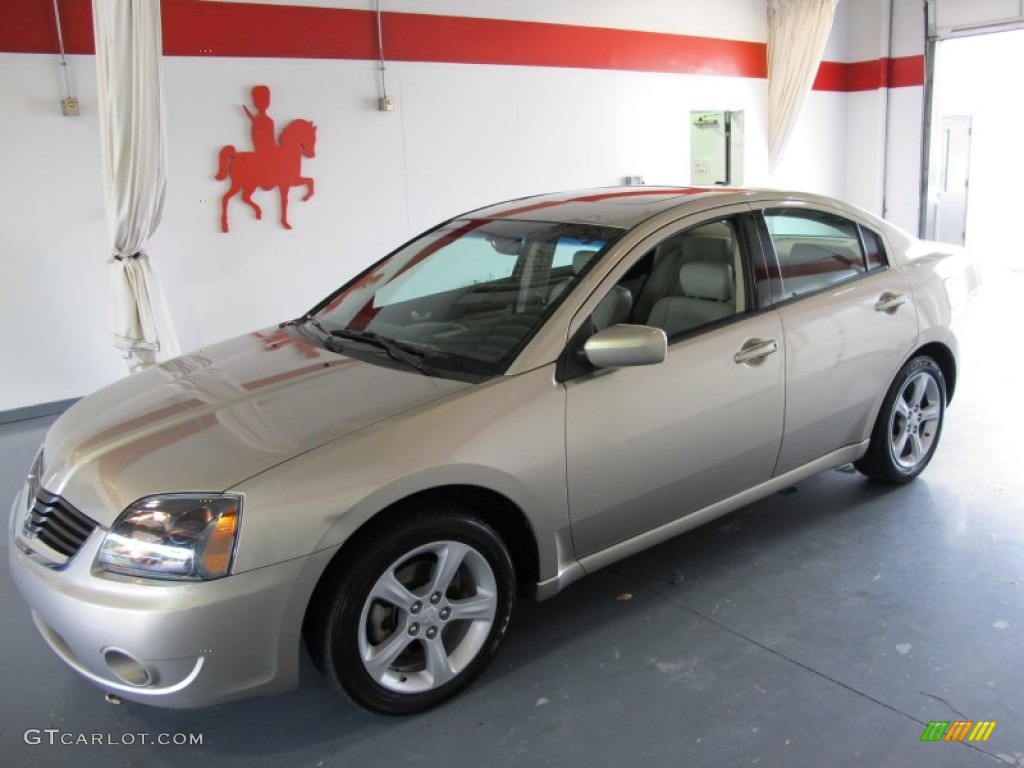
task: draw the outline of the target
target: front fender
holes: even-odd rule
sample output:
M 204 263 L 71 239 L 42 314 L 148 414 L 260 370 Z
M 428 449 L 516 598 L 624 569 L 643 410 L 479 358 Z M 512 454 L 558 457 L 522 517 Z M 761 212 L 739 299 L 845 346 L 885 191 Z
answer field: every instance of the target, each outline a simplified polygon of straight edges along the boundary
M 372 426 L 282 464 L 242 483 L 231 490 L 244 494 L 245 504 L 234 570 L 238 573 L 337 547 L 382 510 L 413 494 L 450 485 L 478 486 L 503 495 L 522 510 L 538 542 L 541 580 L 556 574 L 558 569 L 557 534 L 569 527 L 565 471 L 565 389 L 554 380 L 554 365 L 497 380 Z

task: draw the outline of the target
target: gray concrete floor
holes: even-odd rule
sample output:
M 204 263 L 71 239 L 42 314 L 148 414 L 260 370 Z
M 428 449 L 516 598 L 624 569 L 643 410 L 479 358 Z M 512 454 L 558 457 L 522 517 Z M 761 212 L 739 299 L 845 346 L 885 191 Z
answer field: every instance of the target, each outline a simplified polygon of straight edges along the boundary
M 1005 359 L 1019 329 L 1024 273 L 1008 271 L 989 275 L 986 299 L 963 331 L 965 370 L 937 457 L 923 477 L 906 488 L 882 489 L 847 471 L 833 470 L 588 578 L 544 604 L 521 603 L 503 651 L 487 674 L 463 696 L 427 714 L 399 720 L 368 715 L 340 698 L 305 663 L 301 689 L 289 695 L 199 711 L 169 711 L 132 704 L 107 705 L 100 691 L 64 667 L 40 640 L 4 569 L 0 574 L 0 758 L 1 765 L 431 766 L 586 765 L 611 766 L 1024 766 L 1024 490 L 1017 439 L 1024 421 L 1014 398 L 1021 380 L 1019 362 Z M 51 418 L 0 426 L 0 499 L 10 500 Z M 75 745 L 25 744 L 24 731 L 49 728 L 119 740 L 127 734 L 202 733 L 203 746 L 147 746 Z M 988 743 L 921 743 L 920 736 L 929 720 L 997 720 Z

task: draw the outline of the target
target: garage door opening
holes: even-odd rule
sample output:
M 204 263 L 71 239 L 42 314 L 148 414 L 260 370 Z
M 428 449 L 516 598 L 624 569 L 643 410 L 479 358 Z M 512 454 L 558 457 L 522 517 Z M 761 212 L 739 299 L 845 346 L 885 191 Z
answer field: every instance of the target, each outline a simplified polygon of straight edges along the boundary
M 1012 233 L 1014 223 L 1019 220 L 1019 186 L 1024 174 L 1024 154 L 1019 147 L 1019 127 L 1024 120 L 1024 93 L 1012 85 L 1017 73 L 1024 69 L 1024 29 L 940 40 L 935 47 L 928 182 L 924 206 L 925 237 L 969 246 L 987 265 L 1024 270 L 1024 252 Z

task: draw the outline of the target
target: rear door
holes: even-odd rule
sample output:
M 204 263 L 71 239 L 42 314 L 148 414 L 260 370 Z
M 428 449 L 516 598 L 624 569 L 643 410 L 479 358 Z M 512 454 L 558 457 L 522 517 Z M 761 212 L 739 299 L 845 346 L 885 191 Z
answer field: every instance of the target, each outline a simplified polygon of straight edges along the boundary
M 805 206 L 764 204 L 758 207 L 762 237 L 768 256 L 775 260 L 774 292 L 785 338 L 786 398 L 785 428 L 776 474 L 780 474 L 869 437 L 876 409 L 905 357 L 916 344 L 918 332 L 917 314 L 908 282 L 901 271 L 890 266 L 883 238 L 869 227 L 837 211 Z

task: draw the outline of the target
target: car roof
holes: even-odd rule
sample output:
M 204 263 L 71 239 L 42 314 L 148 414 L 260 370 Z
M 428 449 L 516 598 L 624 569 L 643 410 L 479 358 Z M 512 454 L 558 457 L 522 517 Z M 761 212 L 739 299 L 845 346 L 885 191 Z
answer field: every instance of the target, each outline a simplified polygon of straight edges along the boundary
M 754 195 L 751 191 L 726 188 L 625 186 L 600 188 L 545 194 L 517 199 L 485 207 L 464 215 L 469 218 L 528 220 L 597 224 L 628 229 L 658 214 L 681 207 L 709 208 L 749 199 Z
M 620 186 L 551 193 L 514 199 L 475 210 L 455 218 L 525 220 L 593 224 L 630 229 L 655 216 L 668 212 L 686 215 L 733 204 L 771 201 L 824 206 L 866 219 L 880 226 L 887 226 L 884 222 L 862 210 L 832 198 L 810 193 L 765 189 L 717 187 Z

